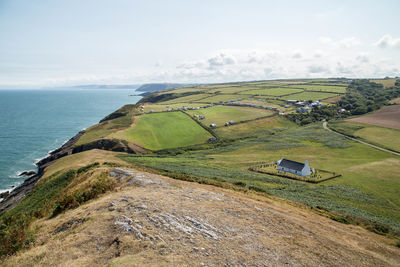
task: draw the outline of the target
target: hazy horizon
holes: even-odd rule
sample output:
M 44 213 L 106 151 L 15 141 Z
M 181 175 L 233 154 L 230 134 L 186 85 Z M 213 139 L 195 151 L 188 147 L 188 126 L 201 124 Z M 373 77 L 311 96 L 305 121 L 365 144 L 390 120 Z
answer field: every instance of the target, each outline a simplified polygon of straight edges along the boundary
M 396 10 L 400 10 L 400 1 L 380 1 L 283 1 L 130 1 L 124 0 L 52 1 L 0 0 L 0 88 L 59 87 L 92 84 L 140 84 L 152 82 L 201 83 L 298 78 L 344 77 L 353 78 L 378 78 L 400 76 L 400 32 Z

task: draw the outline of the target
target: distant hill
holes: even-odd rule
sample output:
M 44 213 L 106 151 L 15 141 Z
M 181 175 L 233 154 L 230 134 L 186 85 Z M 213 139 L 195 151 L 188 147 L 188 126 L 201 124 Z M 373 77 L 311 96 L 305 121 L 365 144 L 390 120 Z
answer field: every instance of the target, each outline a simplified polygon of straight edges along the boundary
M 74 88 L 89 89 L 136 89 L 140 87 L 140 84 L 122 85 L 112 85 L 96 84 L 92 84 L 90 85 L 81 85 L 73 86 Z
M 169 83 L 148 83 L 150 84 L 145 84 L 141 86 L 137 89 L 137 91 L 142 92 L 150 92 L 167 90 L 184 87 L 189 85 L 187 84 Z

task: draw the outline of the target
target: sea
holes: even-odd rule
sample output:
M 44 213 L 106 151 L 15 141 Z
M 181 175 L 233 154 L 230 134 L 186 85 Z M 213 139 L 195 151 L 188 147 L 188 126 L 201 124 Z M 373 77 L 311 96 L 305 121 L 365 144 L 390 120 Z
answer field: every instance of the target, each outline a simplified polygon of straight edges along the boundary
M 22 171 L 37 170 L 35 163 L 47 156 L 49 152 L 60 147 L 64 143 L 80 131 L 91 126 L 109 114 L 126 104 L 134 104 L 142 97 L 138 96 L 131 96 L 135 93 L 134 89 L 79 89 L 73 88 L 59 89 L 55 88 L 42 90 L 0 90 L 0 193 L 11 189 L 22 183 L 27 178 L 18 176 Z

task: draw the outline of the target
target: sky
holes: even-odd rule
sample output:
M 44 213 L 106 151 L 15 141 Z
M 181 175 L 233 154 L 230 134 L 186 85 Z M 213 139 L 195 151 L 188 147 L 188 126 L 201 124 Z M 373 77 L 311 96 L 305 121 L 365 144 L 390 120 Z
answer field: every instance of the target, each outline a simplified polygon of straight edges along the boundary
M 0 0 L 0 87 L 10 88 L 19 87 L 64 86 L 83 84 L 138 84 L 152 82 L 210 83 L 217 82 L 298 78 L 331 77 L 367 78 L 371 77 L 400 76 L 400 0 L 357 1 L 353 0 L 320 1 L 214 0 L 170 0 L 166 1 L 108 0 Z

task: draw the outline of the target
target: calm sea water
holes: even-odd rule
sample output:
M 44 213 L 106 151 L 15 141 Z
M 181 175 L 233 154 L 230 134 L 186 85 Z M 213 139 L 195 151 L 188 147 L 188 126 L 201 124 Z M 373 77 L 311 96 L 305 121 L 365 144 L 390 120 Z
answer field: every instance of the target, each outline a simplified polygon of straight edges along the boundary
M 47 155 L 49 151 L 56 149 L 81 130 L 94 124 L 107 115 L 124 105 L 137 102 L 141 97 L 129 96 L 134 90 L 118 90 L 114 89 L 106 90 L 53 90 L 0 90 L 0 192 L 7 190 L 22 183 L 25 178 L 18 177 L 17 174 L 25 170 L 36 170 L 35 162 Z

